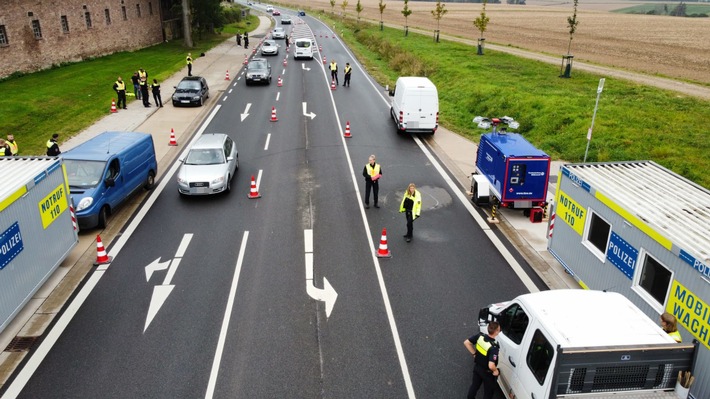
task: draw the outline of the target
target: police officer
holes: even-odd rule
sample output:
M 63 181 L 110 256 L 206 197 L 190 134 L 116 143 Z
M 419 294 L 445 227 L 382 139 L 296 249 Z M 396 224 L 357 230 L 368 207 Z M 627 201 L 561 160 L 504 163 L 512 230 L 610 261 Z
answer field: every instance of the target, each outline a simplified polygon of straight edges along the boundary
M 186 58 L 186 62 L 188 70 L 188 76 L 192 76 L 191 72 L 192 70 L 193 58 L 192 60 L 191 53 L 188 53 L 187 57 Z
M 344 82 L 343 86 L 350 86 L 350 81 L 352 69 L 349 63 L 346 63 L 346 65 L 344 69 Z
M 248 47 L 249 41 L 248 32 L 245 31 L 243 35 L 244 48 L 247 49 Z
M 50 140 L 48 140 L 46 144 L 47 150 L 46 154 L 49 156 L 57 156 L 62 153 L 61 152 L 58 145 L 57 140 L 59 135 L 55 132 Z
M 241 46 L 241 34 L 237 32 L 236 35 L 236 40 L 237 46 Z
M 5 140 L 0 138 L 0 157 L 5 156 L 11 156 L 11 150 L 9 146 L 6 142 Z
M 496 381 L 500 373 L 497 366 L 498 362 L 499 346 L 495 339 L 500 332 L 500 325 L 493 321 L 488 324 L 487 330 L 487 334 L 480 333 L 473 336 L 464 341 L 464 345 L 474 357 L 473 379 L 468 394 L 468 399 L 475 399 L 477 393 L 482 383 L 484 387 L 484 399 L 491 399 L 495 391 Z
M 364 166 L 362 174 L 364 176 L 366 184 L 365 197 L 365 208 L 369 209 L 369 202 L 370 192 L 373 191 L 374 207 L 379 208 L 378 204 L 379 178 L 381 177 L 382 171 L 380 164 L 376 163 L 376 158 L 374 154 L 369 156 L 369 162 Z
M 331 72 L 331 78 L 334 82 L 335 80 L 336 85 L 339 84 L 338 77 L 338 69 L 337 64 L 335 60 L 334 60 L 330 62 L 329 68 Z
M 118 100 L 117 105 L 118 108 L 126 109 L 126 96 L 125 83 L 119 75 L 115 84 L 114 82 L 113 89 L 116 91 Z
M 411 242 L 413 231 L 413 221 L 420 216 L 421 210 L 421 201 L 422 201 L 420 192 L 416 190 L 416 186 L 414 183 L 410 183 L 404 194 L 400 207 L 400 213 L 404 212 L 406 217 L 407 225 L 407 233 L 403 236 L 407 242 Z
M 15 140 L 14 135 L 10 134 L 7 137 L 6 142 L 9 146 L 11 155 L 16 156 L 19 154 L 19 150 L 17 142 Z
M 160 85 L 157 80 L 158 79 L 153 79 L 153 83 L 151 84 L 151 88 L 155 103 L 157 107 L 163 107 L 162 99 L 160 89 Z

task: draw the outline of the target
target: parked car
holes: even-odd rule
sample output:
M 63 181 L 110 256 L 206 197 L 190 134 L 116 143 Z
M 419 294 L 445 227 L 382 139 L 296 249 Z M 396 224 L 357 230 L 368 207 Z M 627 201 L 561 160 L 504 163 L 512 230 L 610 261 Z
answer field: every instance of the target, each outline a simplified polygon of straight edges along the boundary
M 305 11 L 301 10 L 298 10 L 298 16 L 304 16 L 306 15 Z
M 279 10 L 278 9 L 274 9 L 272 12 L 272 15 L 276 16 L 280 16 L 281 14 Z
M 279 49 L 279 45 L 273 40 L 265 40 L 262 45 L 261 49 L 261 53 L 263 56 L 270 55 L 278 55 Z
M 205 78 L 198 76 L 187 76 L 182 79 L 175 88 L 175 91 L 172 96 L 172 100 L 173 106 L 186 105 L 190 105 L 194 104 L 200 107 L 209 97 L 209 88 Z
M 271 67 L 267 60 L 262 58 L 254 58 L 248 63 L 246 71 L 246 84 L 248 85 L 252 83 L 263 83 L 270 84 L 272 76 L 271 71 Z
M 231 181 L 239 167 L 238 151 L 236 144 L 228 135 L 221 133 L 209 133 L 201 136 L 192 146 L 184 159 L 179 160 L 182 162 L 177 174 L 178 192 L 183 195 L 208 195 L 223 192 L 228 193 L 231 189 Z
M 281 18 L 281 23 L 282 25 L 287 24 L 292 24 L 292 20 L 290 16 L 289 16 L 286 15 Z
M 286 33 L 284 28 L 280 27 L 276 27 L 272 32 L 272 39 L 284 39 Z

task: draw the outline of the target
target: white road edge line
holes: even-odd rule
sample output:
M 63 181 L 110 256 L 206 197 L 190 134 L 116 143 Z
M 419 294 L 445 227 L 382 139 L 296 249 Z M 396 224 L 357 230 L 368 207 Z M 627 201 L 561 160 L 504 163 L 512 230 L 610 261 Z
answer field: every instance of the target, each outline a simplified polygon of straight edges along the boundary
M 245 230 L 243 237 L 229 294 L 228 300 L 221 328 L 213 362 L 207 389 L 204 399 L 209 399 L 213 398 L 220 366 L 225 344 L 227 332 L 232 312 L 242 265 L 249 232 Z
M 108 268 L 101 270 L 96 269 L 53 327 L 46 335 L 42 343 L 34 352 L 3 395 L 3 399 L 15 399 L 20 393 L 70 322 L 91 292 L 96 286 Z M 162 178 L 160 184 L 150 195 L 146 202 L 136 214 L 131 223 L 112 245 L 108 256 L 116 258 L 125 244 L 134 232 L 167 184 L 179 167 L 180 162 L 176 162 Z M 221 105 L 217 105 L 210 115 L 203 123 L 199 131 L 195 135 L 180 157 L 186 153 L 189 148 L 202 134 L 221 107 Z
M 271 133 L 268 133 L 267 136 L 265 144 L 264 150 L 267 151 L 269 146 L 271 135 Z
M 333 92 L 330 88 L 328 82 L 328 77 L 325 66 L 319 63 L 323 73 L 334 111 L 338 126 L 338 130 L 350 171 L 351 177 L 358 201 L 360 211 L 367 236 L 370 237 L 369 241 L 370 252 L 377 276 L 387 316 L 401 369 L 407 392 L 409 398 L 414 399 L 415 395 L 413 385 L 406 361 L 401 341 L 396 324 L 391 304 L 388 295 L 378 258 L 377 259 L 373 239 L 370 235 L 370 227 L 364 209 L 364 205 L 360 199 L 361 195 L 359 190 L 358 179 L 355 174 L 347 143 L 342 130 L 342 126 L 334 99 Z M 328 30 L 327 25 L 323 24 Z

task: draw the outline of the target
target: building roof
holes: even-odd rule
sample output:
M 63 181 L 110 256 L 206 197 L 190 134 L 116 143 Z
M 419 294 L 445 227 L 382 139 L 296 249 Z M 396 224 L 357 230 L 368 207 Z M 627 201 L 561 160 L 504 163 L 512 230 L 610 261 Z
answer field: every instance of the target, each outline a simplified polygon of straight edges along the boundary
M 694 255 L 699 260 L 706 264 L 710 263 L 710 191 L 667 169 L 651 161 L 627 161 L 629 162 L 570 164 L 563 166 L 562 173 L 570 178 L 582 187 L 613 208 L 615 205 L 623 209 L 614 209 L 631 223 L 640 228 L 670 250 L 675 246 Z
M 518 298 L 527 313 L 548 323 L 548 334 L 553 335 L 563 348 L 568 348 L 675 343 L 675 341 L 628 299 L 619 293 L 587 290 L 569 289 L 571 290 L 552 290 L 523 295 Z
M 61 160 L 53 157 L 0 157 L 0 176 L 3 176 L 3 184 L 0 184 L 0 211 L 14 201 L 18 190 L 26 188 L 29 189 L 47 176 L 52 171 L 61 165 Z

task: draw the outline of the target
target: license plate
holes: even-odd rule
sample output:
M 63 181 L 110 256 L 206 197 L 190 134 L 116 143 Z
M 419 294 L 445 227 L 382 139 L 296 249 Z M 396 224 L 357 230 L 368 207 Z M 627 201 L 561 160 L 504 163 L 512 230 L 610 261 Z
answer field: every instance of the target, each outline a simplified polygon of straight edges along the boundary
M 190 103 L 190 101 L 188 100 L 181 100 L 181 103 Z

